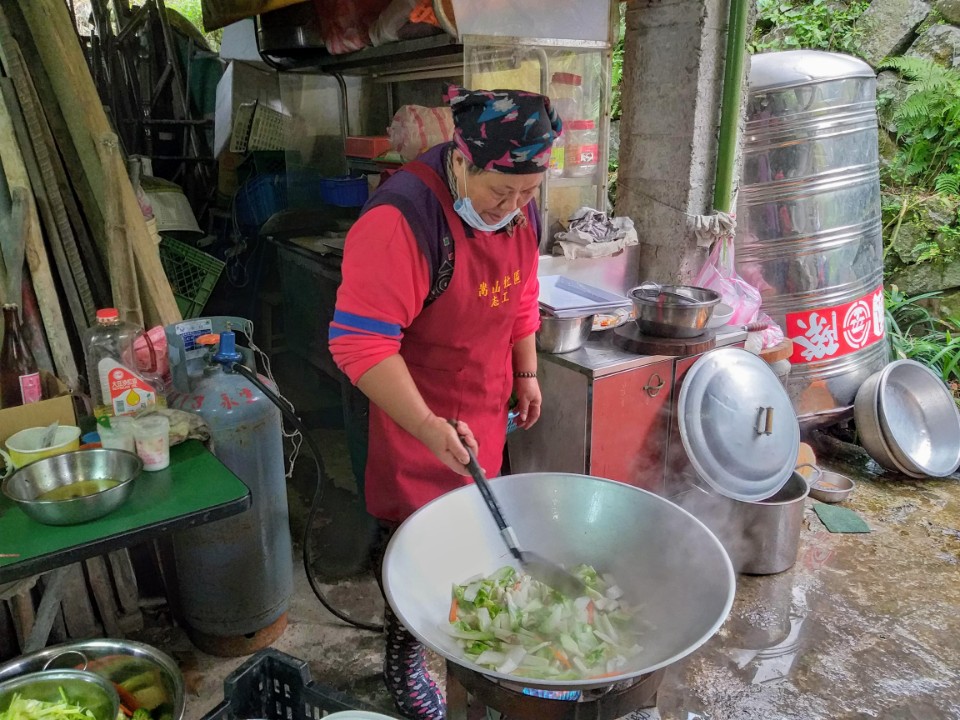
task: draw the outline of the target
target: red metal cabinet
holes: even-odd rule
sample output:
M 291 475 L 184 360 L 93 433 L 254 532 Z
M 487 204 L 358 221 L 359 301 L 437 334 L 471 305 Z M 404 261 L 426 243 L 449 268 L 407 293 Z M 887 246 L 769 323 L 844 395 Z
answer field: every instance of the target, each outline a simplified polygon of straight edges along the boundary
M 590 450 L 589 474 L 630 484 L 655 492 L 662 492 L 663 470 L 668 434 L 673 367 L 671 358 L 649 365 L 597 379 L 594 383 L 591 407 Z

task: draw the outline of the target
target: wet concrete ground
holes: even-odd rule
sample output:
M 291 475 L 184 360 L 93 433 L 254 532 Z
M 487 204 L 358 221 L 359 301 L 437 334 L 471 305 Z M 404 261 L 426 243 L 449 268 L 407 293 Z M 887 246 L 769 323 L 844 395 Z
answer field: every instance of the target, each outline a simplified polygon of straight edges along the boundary
M 823 437 L 817 447 L 821 465 L 853 476 L 859 487 L 844 505 L 859 513 L 872 529 L 869 534 L 830 534 L 812 510 L 815 500 L 807 500 L 798 561 L 792 569 L 777 576 L 739 577 L 735 605 L 722 630 L 700 650 L 668 670 L 659 695 L 658 714 L 665 720 L 744 720 L 763 719 L 960 718 L 960 483 L 957 479 L 914 481 L 883 472 L 854 447 Z M 393 710 L 379 680 L 380 637 L 345 625 L 320 607 L 308 586 L 297 556 L 296 592 L 289 614 L 290 626 L 273 647 L 308 661 L 315 679 L 342 690 L 388 713 Z M 194 649 L 183 633 L 161 619 L 141 639 L 170 651 L 182 665 L 188 685 L 187 720 L 199 719 L 222 699 L 222 679 L 245 658 L 215 659 Z M 334 495 L 336 524 L 327 526 L 327 549 L 340 542 L 349 547 L 351 484 L 342 433 L 326 430 L 320 437 L 331 473 L 342 488 Z M 365 620 L 376 620 L 381 600 L 369 574 L 340 584 L 331 593 L 338 606 Z M 293 491 L 291 501 L 295 539 L 302 532 L 304 502 Z M 311 481 L 303 469 L 295 486 L 305 494 Z M 320 570 L 338 572 L 344 569 L 328 566 Z

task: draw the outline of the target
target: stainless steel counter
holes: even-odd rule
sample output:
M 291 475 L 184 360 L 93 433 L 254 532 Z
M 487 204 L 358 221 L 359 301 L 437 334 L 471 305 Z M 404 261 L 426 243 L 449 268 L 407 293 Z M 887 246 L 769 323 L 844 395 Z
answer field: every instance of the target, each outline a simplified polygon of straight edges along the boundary
M 539 353 L 540 360 L 556 363 L 594 379 L 650 365 L 672 358 L 668 356 L 639 355 L 625 351 L 613 344 L 614 330 L 606 330 L 592 333 L 586 344 L 581 348 L 570 353 L 558 354 Z M 742 330 L 732 328 L 717 335 L 717 348 L 744 341 L 748 333 Z

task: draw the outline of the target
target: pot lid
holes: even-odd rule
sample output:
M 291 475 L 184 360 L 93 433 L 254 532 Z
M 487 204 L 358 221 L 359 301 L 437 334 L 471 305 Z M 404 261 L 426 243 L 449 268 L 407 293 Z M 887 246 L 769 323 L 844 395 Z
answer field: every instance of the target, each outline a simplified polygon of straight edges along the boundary
M 690 368 L 681 386 L 678 409 L 681 439 L 692 464 L 700 477 L 719 493 L 736 500 L 757 501 L 773 496 L 788 480 L 797 462 L 800 438 L 799 423 L 787 393 L 775 374 L 765 362 L 753 354 L 739 348 L 723 348 L 708 352 Z

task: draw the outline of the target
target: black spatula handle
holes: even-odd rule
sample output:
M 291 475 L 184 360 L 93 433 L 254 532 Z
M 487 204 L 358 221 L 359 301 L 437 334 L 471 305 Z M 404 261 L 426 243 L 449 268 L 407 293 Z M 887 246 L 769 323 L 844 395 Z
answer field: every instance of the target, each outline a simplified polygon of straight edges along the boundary
M 484 501 L 491 513 L 510 551 L 518 560 L 522 560 L 522 554 L 517 546 L 513 530 L 507 523 L 482 469 L 474 453 L 461 436 L 460 440 L 468 454 L 469 460 L 466 467 L 479 490 Z M 456 429 L 456 421 L 450 420 L 451 425 Z

